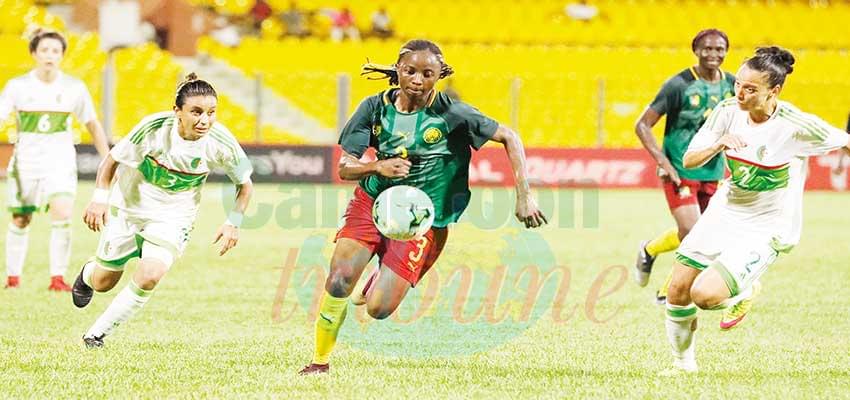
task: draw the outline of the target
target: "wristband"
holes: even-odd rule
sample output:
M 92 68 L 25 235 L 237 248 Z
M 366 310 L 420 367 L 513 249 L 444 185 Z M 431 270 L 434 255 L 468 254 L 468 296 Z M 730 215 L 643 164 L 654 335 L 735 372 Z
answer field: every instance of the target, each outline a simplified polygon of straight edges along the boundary
M 92 199 L 92 202 L 96 203 L 107 204 L 109 199 L 110 190 L 108 189 L 95 188 Z
M 235 211 L 231 211 L 228 215 L 227 219 L 225 222 L 225 224 L 233 226 L 237 228 L 239 228 L 241 225 L 243 218 L 243 214 Z

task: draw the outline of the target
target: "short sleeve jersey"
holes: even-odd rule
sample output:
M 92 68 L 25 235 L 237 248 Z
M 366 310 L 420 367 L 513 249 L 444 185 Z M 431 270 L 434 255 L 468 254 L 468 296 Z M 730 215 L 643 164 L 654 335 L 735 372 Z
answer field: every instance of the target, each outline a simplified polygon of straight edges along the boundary
M 694 68 L 689 68 L 667 80 L 649 107 L 661 115 L 667 115 L 663 143 L 663 151 L 682 178 L 703 181 L 716 181 L 722 179 L 724 170 L 722 156 L 712 160 L 704 166 L 694 169 L 684 169 L 682 159 L 690 141 L 716 106 L 723 100 L 734 96 L 734 76 L 723 72 L 724 78 L 717 82 L 708 82 L 699 78 Z
M 151 115 L 145 118 L 110 151 L 110 155 L 119 163 L 117 187 L 112 190 L 110 204 L 126 212 L 129 217 L 145 220 L 188 223 L 194 221 L 200 202 L 202 186 L 213 168 L 222 168 L 234 184 L 249 182 L 252 168 L 243 150 L 232 134 L 223 124 L 216 122 L 204 137 L 193 141 L 183 139 L 178 132 L 177 119 L 174 112 L 168 111 Z
M 434 91 L 427 106 L 417 112 L 403 113 L 393 105 L 399 89 L 391 89 L 377 95 L 366 98 L 360 105 L 341 132 L 339 143 L 344 151 L 356 157 L 361 157 L 369 146 L 375 148 L 379 159 L 398 157 L 407 158 L 412 164 L 409 175 L 403 178 L 393 179 L 372 175 L 364 178 L 358 183 L 370 196 L 375 197 L 384 190 L 394 185 L 408 185 L 419 188 L 429 195 L 435 207 L 435 227 L 443 227 L 457 221 L 469 203 L 470 193 L 468 186 L 471 149 L 478 149 L 494 136 L 499 124 L 476 109 L 464 103 L 452 100 L 444 94 Z
M 76 169 L 76 161 L 71 128 L 71 117 L 72 113 L 81 123 L 85 124 L 97 118 L 89 91 L 82 81 L 60 72 L 53 82 L 45 83 L 36 76 L 35 71 L 9 80 L 0 94 L 0 118 L 5 118 L 12 113 L 16 114 L 18 136 L 13 157 L 10 162 L 10 173 L 15 173 L 24 178 L 41 178 L 58 170 Z

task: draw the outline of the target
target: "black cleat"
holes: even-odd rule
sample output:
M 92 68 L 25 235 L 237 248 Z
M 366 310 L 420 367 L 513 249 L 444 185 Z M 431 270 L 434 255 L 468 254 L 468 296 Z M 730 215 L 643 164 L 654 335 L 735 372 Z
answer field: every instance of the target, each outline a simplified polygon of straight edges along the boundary
M 318 375 L 325 374 L 329 373 L 329 364 L 318 364 L 312 363 L 309 365 L 304 367 L 299 373 L 299 375 Z
M 99 336 L 101 337 L 92 336 L 94 337 L 88 337 L 84 336 L 83 339 L 86 348 L 91 349 L 102 348 L 104 345 L 103 339 L 103 335 Z
M 639 286 L 643 287 L 647 285 L 652 268 L 656 258 L 649 255 L 646 251 L 646 246 L 649 241 L 643 241 L 639 247 L 639 251 L 635 265 L 634 276 L 635 281 Z
M 85 267 L 86 263 L 81 270 L 76 279 L 74 283 L 71 291 L 72 295 L 72 299 L 75 306 L 79 308 L 83 308 L 87 306 L 90 302 L 93 296 L 93 289 L 83 282 L 83 271 Z

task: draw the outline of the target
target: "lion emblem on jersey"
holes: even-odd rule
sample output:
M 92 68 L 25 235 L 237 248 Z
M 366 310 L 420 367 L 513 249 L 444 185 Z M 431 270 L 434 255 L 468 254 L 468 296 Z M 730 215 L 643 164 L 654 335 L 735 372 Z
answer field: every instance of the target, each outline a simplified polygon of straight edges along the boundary
M 196 169 L 200 165 L 201 159 L 199 158 L 194 158 L 190 163 L 192 169 Z
M 380 135 L 382 131 L 382 128 L 381 124 L 374 124 L 372 128 L 372 132 L 374 136 L 378 136 Z
M 437 142 L 442 139 L 443 135 L 440 129 L 432 127 L 426 130 L 423 135 L 423 140 L 429 144 L 433 144 Z
M 700 100 L 701 102 L 700 96 L 696 94 L 690 96 L 690 103 L 692 107 L 696 107 L 700 105 Z

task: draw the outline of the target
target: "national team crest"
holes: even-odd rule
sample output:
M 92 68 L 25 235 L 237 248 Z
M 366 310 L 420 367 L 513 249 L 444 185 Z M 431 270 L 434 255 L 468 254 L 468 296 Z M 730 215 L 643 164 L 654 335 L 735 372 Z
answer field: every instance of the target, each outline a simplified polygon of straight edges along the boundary
M 759 161 L 763 161 L 764 159 L 767 155 L 767 150 L 765 145 L 764 145 L 760 147 L 759 147 L 756 152 L 756 155 L 759 160 Z
M 382 127 L 381 124 L 376 124 L 372 126 L 372 133 L 374 136 L 378 136 L 380 135 L 382 131 Z
M 199 164 L 200 164 L 201 160 L 200 158 L 194 158 L 190 163 L 191 168 L 194 169 L 198 168 Z
M 696 107 L 700 105 L 700 100 L 701 102 L 700 96 L 696 94 L 692 95 L 689 99 L 690 100 L 690 104 L 692 107 Z
M 440 129 L 432 127 L 426 130 L 423 136 L 424 141 L 429 144 L 433 144 L 437 142 L 442 139 L 443 135 Z

